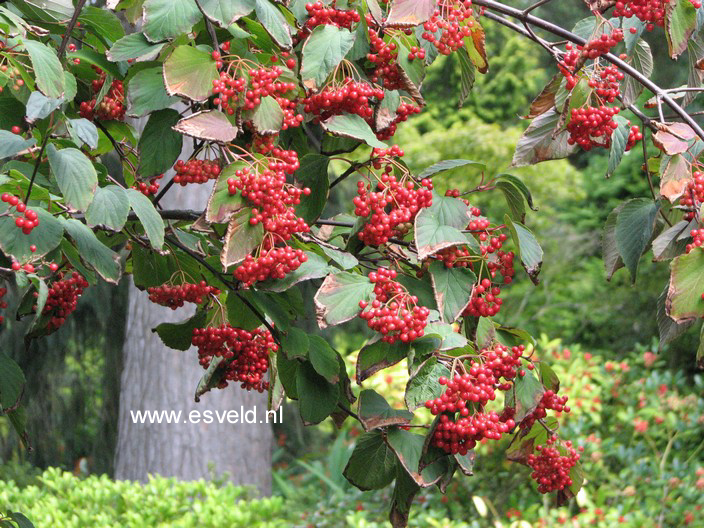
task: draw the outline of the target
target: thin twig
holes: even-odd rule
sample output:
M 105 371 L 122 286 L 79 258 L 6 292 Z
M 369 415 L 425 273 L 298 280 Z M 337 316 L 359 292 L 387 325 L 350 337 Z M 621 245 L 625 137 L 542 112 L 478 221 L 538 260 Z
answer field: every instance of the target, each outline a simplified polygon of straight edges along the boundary
M 65 54 L 66 48 L 72 32 L 76 24 L 81 11 L 87 0 L 78 0 L 72 17 L 69 22 L 57 52 L 58 58 L 61 60 Z

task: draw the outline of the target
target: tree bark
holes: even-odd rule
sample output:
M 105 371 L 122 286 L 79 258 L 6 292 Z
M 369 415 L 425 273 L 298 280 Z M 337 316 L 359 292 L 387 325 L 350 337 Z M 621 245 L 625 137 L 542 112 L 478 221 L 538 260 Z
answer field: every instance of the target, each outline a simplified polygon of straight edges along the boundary
M 273 447 L 272 429 L 270 424 L 216 423 L 174 423 L 133 423 L 130 410 L 181 411 L 181 422 L 185 421 L 191 411 L 223 412 L 256 409 L 257 420 L 263 420 L 266 410 L 266 394 L 247 392 L 234 383 L 223 390 L 215 389 L 202 397 L 200 403 L 194 403 L 195 387 L 205 371 L 198 363 L 196 349 L 184 352 L 166 348 L 152 328 L 163 322 L 175 322 L 187 319 L 194 312 L 185 307 L 174 310 L 151 303 L 145 293 L 131 285 L 119 407 L 118 437 L 115 467 L 115 478 L 145 481 L 150 473 L 190 480 L 220 476 L 226 471 L 234 484 L 255 486 L 261 494 L 268 495 L 271 491 L 271 455 Z M 193 184 L 185 187 L 172 188 L 164 198 L 162 205 L 203 210 L 211 186 Z

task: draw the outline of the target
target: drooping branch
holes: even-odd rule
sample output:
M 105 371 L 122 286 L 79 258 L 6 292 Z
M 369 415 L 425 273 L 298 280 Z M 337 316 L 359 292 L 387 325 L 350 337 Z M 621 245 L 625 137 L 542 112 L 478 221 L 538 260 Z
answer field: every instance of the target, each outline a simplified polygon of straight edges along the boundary
M 657 98 L 663 102 L 688 125 L 692 128 L 697 135 L 704 141 L 704 130 L 670 95 L 667 90 L 661 88 L 632 66 L 612 53 L 601 55 L 607 61 L 618 67 L 622 71 L 655 94 Z M 561 27 L 524 11 L 493 0 L 474 0 L 473 4 L 494 12 L 510 17 L 540 29 L 578 45 L 585 45 L 588 41 Z M 519 31 L 526 36 L 526 32 Z M 515 30 L 517 28 L 508 26 Z

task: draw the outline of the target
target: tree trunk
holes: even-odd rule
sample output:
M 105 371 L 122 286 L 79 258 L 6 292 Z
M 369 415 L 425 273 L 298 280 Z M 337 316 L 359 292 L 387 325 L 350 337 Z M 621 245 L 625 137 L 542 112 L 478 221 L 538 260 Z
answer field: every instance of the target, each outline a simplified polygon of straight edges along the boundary
M 185 307 L 174 310 L 151 303 L 144 292 L 131 285 L 119 408 L 118 438 L 115 467 L 115 478 L 146 481 L 148 473 L 176 477 L 186 480 L 212 477 L 227 472 L 235 484 L 256 486 L 260 493 L 267 495 L 271 492 L 271 456 L 273 445 L 272 425 L 264 424 L 198 423 L 134 423 L 130 411 L 181 411 L 181 422 L 187 418 L 192 410 L 217 412 L 256 409 L 257 420 L 262 420 L 266 410 L 266 394 L 247 392 L 234 383 L 223 390 L 215 389 L 202 397 L 200 403 L 194 403 L 195 388 L 205 370 L 199 365 L 195 349 L 184 352 L 166 348 L 152 328 L 163 322 L 183 321 L 194 313 Z M 185 187 L 172 188 L 165 197 L 163 206 L 203 210 L 211 186 L 193 184 Z

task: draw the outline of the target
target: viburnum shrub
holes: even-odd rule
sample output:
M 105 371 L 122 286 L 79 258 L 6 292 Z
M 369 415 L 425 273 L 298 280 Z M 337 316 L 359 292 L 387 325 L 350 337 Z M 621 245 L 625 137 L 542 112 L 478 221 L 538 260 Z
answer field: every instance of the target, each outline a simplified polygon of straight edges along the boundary
M 689 0 L 630 0 L 573 5 L 588 15 L 571 32 L 535 16 L 531 6 L 515 7 L 492 0 L 353 0 L 349 1 L 187 0 L 107 1 L 107 8 L 65 1 L 11 0 L 0 4 L 0 269 L 3 318 L 11 301 L 19 317 L 29 319 L 28 338 L 39 338 L 59 329 L 75 308 L 83 289 L 101 280 L 116 284 L 126 272 L 153 302 L 178 310 L 186 303 L 195 304 L 195 315 L 180 324 L 155 328 L 168 347 L 197 350 L 190 358 L 205 368 L 196 396 L 232 382 L 247 390 L 268 391 L 270 408 L 277 409 L 285 397 L 299 401 L 302 420 L 310 424 L 352 418 L 364 428 L 343 474 L 360 489 L 380 489 L 395 481 L 390 518 L 394 526 L 405 526 L 413 498 L 424 486 L 445 489 L 456 471 L 471 475 L 476 445 L 505 439 L 507 458 L 530 467 L 539 490 L 569 501 L 583 484 L 579 455 L 559 433 L 557 419 L 570 411 L 565 391 L 527 332 L 507 326 L 502 292 L 518 279 L 538 283 L 544 253 L 527 224 L 527 212 L 537 210 L 527 184 L 511 173 L 491 174 L 480 160 L 446 160 L 414 174 L 394 136 L 400 124 L 424 110 L 423 79 L 437 56 L 455 54 L 461 73 L 458 102 L 467 98 L 476 75 L 490 70 L 483 24 L 502 23 L 541 46 L 554 60 L 553 78 L 524 113 L 530 122 L 516 146 L 512 167 L 565 157 L 578 149 L 606 148 L 610 176 L 626 153 L 641 157 L 651 196 L 630 198 L 610 214 L 602 237 L 607 276 L 626 266 L 635 281 L 640 257 L 652 247 L 655 260 L 671 260 L 671 277 L 658 309 L 663 344 L 704 317 L 701 153 L 704 131 L 684 109 L 701 91 L 699 3 Z M 323 339 L 300 330 L 305 316 L 299 283 L 314 283 L 317 321 L 321 328 L 363 318 L 374 335 L 356 357 L 356 383 L 407 358 L 406 410 L 393 409 L 374 389 L 354 391 L 342 356 Z M 645 29 L 675 58 L 688 52 L 689 86 L 663 89 L 648 80 L 654 68 L 650 45 L 639 37 Z M 204 185 L 212 189 L 203 210 L 165 209 L 160 201 L 175 186 Z M 22 376 L 1 376 L 2 411 L 21 412 Z M 480 192 L 506 198 L 506 215 L 484 215 L 475 198 Z M 464 188 L 447 190 L 444 171 L 468 171 Z M 0 353 L 0 369 L 19 369 L 8 357 Z M 645 88 L 655 96 L 642 107 L 635 105 Z M 110 152 L 121 162 L 118 171 L 104 161 Z M 344 213 L 329 219 L 328 201 Z M 21 419 L 11 422 L 23 435 Z

